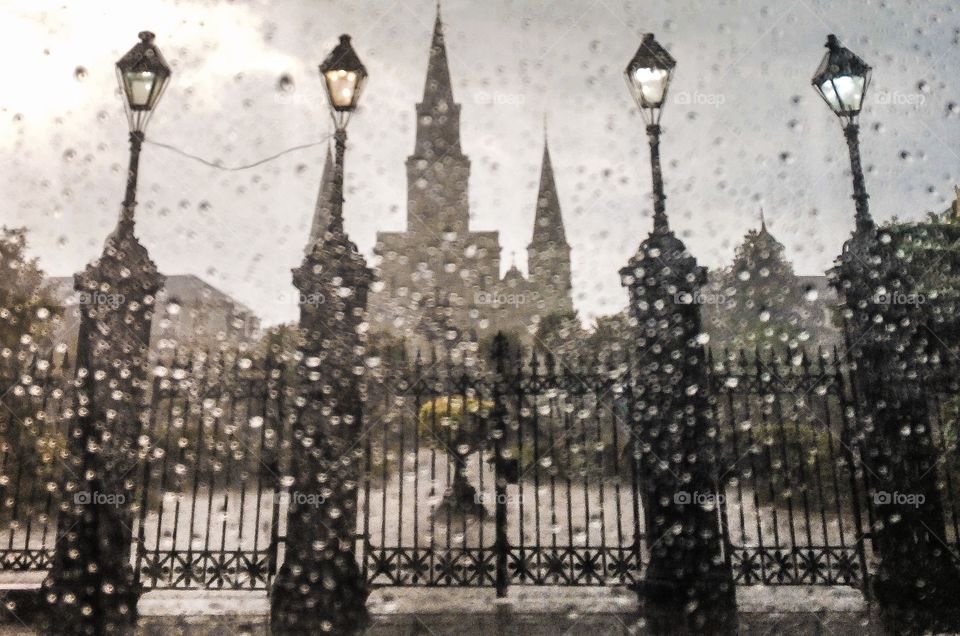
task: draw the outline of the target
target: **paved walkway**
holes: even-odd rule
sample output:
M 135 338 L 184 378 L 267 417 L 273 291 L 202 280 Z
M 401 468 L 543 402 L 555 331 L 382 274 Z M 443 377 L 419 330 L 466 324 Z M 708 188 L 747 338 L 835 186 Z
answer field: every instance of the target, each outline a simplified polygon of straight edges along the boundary
M 511 587 L 507 598 L 497 599 L 491 589 L 379 589 L 371 595 L 369 605 L 373 620 L 367 636 L 574 636 L 640 635 L 648 633 L 634 594 L 621 588 L 529 588 Z M 857 634 L 861 636 L 882 635 L 858 591 L 848 588 L 778 587 L 774 595 L 769 588 L 738 588 L 741 635 L 792 634 Z M 262 592 L 196 592 L 158 591 L 145 594 L 140 603 L 141 636 L 165 636 L 172 634 L 207 636 L 267 636 L 268 597 Z M 29 627 L 17 623 L 0 625 L 0 636 L 23 636 L 36 633 Z
M 491 589 L 396 589 L 378 590 L 371 595 L 369 606 L 374 620 L 367 636 L 540 636 L 646 634 L 635 594 L 619 588 L 525 588 L 513 587 L 505 599 L 497 599 Z M 779 587 L 774 598 L 769 588 L 742 588 L 738 590 L 741 613 L 741 635 L 791 634 L 882 634 L 873 624 L 859 591 L 848 588 L 798 588 Z M 267 599 L 263 594 L 222 593 L 215 598 L 154 591 L 141 600 L 143 634 L 151 636 L 172 633 L 199 634 L 249 634 L 253 636 L 266 636 Z M 187 618 L 183 615 L 202 613 L 202 617 Z

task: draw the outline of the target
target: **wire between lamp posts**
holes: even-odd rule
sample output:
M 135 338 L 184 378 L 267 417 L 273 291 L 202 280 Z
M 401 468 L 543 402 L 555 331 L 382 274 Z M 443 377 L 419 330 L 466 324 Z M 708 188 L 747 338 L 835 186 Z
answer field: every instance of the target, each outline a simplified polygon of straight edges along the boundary
M 156 146 L 170 150 L 188 158 L 192 159 L 210 167 L 226 171 L 239 171 L 259 166 L 296 151 L 302 150 L 325 144 L 334 136 L 331 134 L 317 141 L 292 147 L 251 163 L 238 166 L 224 166 L 220 164 L 192 154 L 171 145 L 145 138 L 144 142 Z

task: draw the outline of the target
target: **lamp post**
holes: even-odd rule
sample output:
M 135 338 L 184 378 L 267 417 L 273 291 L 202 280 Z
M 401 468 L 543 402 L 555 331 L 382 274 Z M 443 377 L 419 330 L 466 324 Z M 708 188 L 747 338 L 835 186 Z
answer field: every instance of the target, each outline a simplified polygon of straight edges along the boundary
M 70 423 L 69 452 L 58 525 L 59 535 L 51 571 L 43 585 L 44 600 L 51 606 L 45 631 L 58 634 L 93 634 L 121 632 L 136 622 L 136 603 L 140 593 L 127 550 L 131 546 L 135 468 L 150 446 L 142 441 L 145 406 L 146 369 L 154 298 L 165 280 L 134 233 L 134 215 L 140 152 L 147 124 L 172 74 L 149 32 L 141 32 L 139 41 L 116 65 L 130 128 L 130 163 L 120 217 L 99 258 L 75 275 L 75 288 L 79 295 L 81 314 L 76 357 L 78 399 L 75 419 Z
M 939 452 L 932 438 L 930 406 L 924 384 L 938 354 L 936 345 L 930 341 L 928 325 L 938 323 L 943 306 L 938 299 L 927 305 L 883 301 L 889 289 L 911 296 L 919 287 L 890 233 L 878 230 L 870 216 L 860 157 L 858 119 L 870 81 L 871 68 L 830 34 L 826 45 L 828 50 L 812 79 L 812 85 L 842 122 L 850 156 L 856 210 L 854 235 L 845 243 L 834 270 L 834 284 L 843 302 L 844 327 L 848 355 L 854 363 L 853 384 L 860 402 L 858 409 L 864 419 L 861 427 L 850 434 L 862 446 L 860 454 L 869 478 L 873 545 L 879 558 L 871 584 L 884 622 L 890 633 L 908 633 L 954 631 L 960 626 L 960 614 L 955 603 L 960 591 L 960 571 L 944 546 L 948 540 L 937 466 Z
M 367 72 L 351 44 L 349 35 L 344 34 L 337 45 L 320 65 L 319 70 L 324 82 L 331 115 L 334 123 L 335 157 L 331 222 L 330 231 L 342 231 L 343 182 L 344 176 L 344 157 L 346 145 L 346 127 L 352 114 L 357 107 L 367 76 Z
M 367 74 L 345 34 L 320 66 L 335 127 L 336 153 L 329 228 L 306 252 L 303 263 L 293 271 L 293 283 L 300 293 L 301 362 L 298 368 L 300 406 L 294 425 L 289 473 L 292 483 L 287 514 L 286 555 L 271 592 L 271 633 L 277 636 L 321 633 L 351 634 L 363 631 L 367 623 L 366 600 L 369 592 L 356 558 L 356 506 L 362 445 L 356 443 L 362 429 L 361 388 L 363 320 L 372 273 L 343 228 L 343 160 L 346 143 L 346 124 L 356 108 Z
M 655 39 L 653 34 L 648 33 L 644 35 L 641 45 L 627 67 L 625 73 L 625 78 L 647 126 L 646 127 L 650 149 L 653 186 L 654 208 L 654 231 L 660 233 L 667 232 L 668 226 L 665 205 L 665 197 L 659 150 L 661 129 L 659 124 L 676 61 Z
M 631 316 L 637 323 L 631 339 L 631 393 L 634 399 L 631 435 L 639 470 L 650 559 L 639 591 L 653 633 L 700 633 L 731 634 L 736 632 L 735 593 L 728 552 L 724 551 L 717 507 L 700 505 L 699 501 L 718 501 L 715 495 L 724 489 L 718 479 L 715 424 L 709 419 L 708 380 L 704 370 L 707 355 L 699 339 L 703 322 L 695 300 L 706 281 L 706 273 L 668 226 L 659 153 L 660 119 L 676 60 L 648 33 L 625 71 L 626 80 L 646 123 L 651 155 L 654 203 L 653 230 L 620 273 L 622 283 L 629 291 Z
M 856 204 L 856 228 L 858 232 L 869 232 L 874 226 L 869 211 L 868 199 L 862 169 L 859 142 L 859 116 L 870 81 L 871 69 L 863 60 L 846 48 L 842 46 L 836 36 L 832 34 L 827 39 L 826 46 L 828 50 L 812 79 L 812 83 L 815 89 L 841 121 L 849 151 L 854 191 L 853 198 Z

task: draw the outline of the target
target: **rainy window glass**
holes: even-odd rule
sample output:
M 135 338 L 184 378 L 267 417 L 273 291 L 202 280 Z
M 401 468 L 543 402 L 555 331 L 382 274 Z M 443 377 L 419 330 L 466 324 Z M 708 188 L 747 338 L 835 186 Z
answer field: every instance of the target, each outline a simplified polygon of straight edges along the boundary
M 0 10 L 4 70 L 0 94 L 0 578 L 5 588 L 4 623 L 26 633 L 218 633 L 448 633 L 470 616 L 482 633 L 524 633 L 538 620 L 548 633 L 948 633 L 960 631 L 960 338 L 959 7 L 948 1 L 699 3 L 623 0 L 540 2 L 440 0 L 276 2 L 8 0 Z

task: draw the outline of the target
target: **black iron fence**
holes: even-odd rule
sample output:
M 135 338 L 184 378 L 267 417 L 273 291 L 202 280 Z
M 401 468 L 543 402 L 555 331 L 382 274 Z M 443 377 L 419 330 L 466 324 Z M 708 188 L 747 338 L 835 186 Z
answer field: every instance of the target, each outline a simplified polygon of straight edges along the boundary
M 68 468 L 65 462 L 67 450 L 66 436 L 70 421 L 75 415 L 71 374 L 65 372 L 66 361 L 63 353 L 40 355 L 35 348 L 26 347 L 16 353 L 6 348 L 0 352 L 0 484 L 0 567 L 4 570 L 40 570 L 49 568 L 52 564 L 57 528 L 57 513 L 63 496 L 61 489 Z
M 715 418 L 725 461 L 717 481 L 723 485 L 718 502 L 736 583 L 744 585 L 849 585 L 865 588 L 868 555 L 865 490 L 854 434 L 858 422 L 855 404 L 837 350 L 809 356 L 804 352 L 767 357 L 740 352 L 711 358 L 711 415 Z
M 450 355 L 383 364 L 368 374 L 363 433 L 355 440 L 367 456 L 359 490 L 358 557 L 370 585 L 493 586 L 502 591 L 510 585 L 630 585 L 641 580 L 648 547 L 632 409 L 630 365 L 624 360 L 587 364 L 521 357 L 515 351 L 501 360 L 466 362 Z M 910 494 L 876 492 L 860 460 L 860 434 L 870 417 L 857 402 L 841 352 L 766 357 L 740 352 L 710 358 L 710 412 L 723 462 L 713 493 L 688 492 L 678 483 L 676 501 L 716 509 L 725 534 L 725 552 L 739 585 L 847 585 L 866 589 L 873 563 L 870 498 Z M 283 556 L 284 523 L 289 492 L 290 421 L 297 416 L 298 396 L 291 382 L 293 360 L 267 358 L 242 350 L 178 354 L 153 364 L 149 420 L 142 441 L 144 461 L 139 469 L 132 561 L 145 588 L 267 589 Z M 0 570 L 45 570 L 51 565 L 60 502 L 83 493 L 64 493 L 67 424 L 75 414 L 72 372 L 60 355 L 0 352 L 4 391 L 0 416 Z M 946 542 L 956 555 L 959 535 L 958 388 L 949 380 L 929 384 L 930 432 L 939 450 L 940 493 L 947 513 Z
M 368 463 L 361 504 L 361 557 L 370 585 L 495 586 L 502 592 L 509 585 L 596 585 L 636 583 L 640 578 L 642 532 L 633 441 L 630 432 L 623 374 L 600 374 L 535 358 L 526 361 L 513 354 L 488 366 L 504 365 L 501 374 L 455 363 L 451 357 L 417 362 L 394 377 L 384 376 L 365 440 Z
M 281 462 L 288 439 L 286 425 L 293 414 L 286 374 L 289 366 L 282 360 L 260 357 L 243 350 L 192 354 L 180 353 L 154 368 L 149 435 L 152 446 L 149 459 L 144 466 L 137 530 L 136 571 L 147 588 L 169 588 L 266 589 L 276 571 L 280 526 L 285 465 Z

